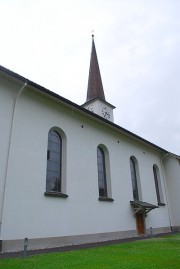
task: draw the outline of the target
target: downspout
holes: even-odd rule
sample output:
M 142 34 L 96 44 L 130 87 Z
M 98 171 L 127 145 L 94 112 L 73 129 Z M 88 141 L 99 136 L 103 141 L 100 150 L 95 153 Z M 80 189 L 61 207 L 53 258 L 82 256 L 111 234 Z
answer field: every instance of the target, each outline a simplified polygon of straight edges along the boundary
M 166 187 L 167 189 L 167 185 L 166 183 L 164 169 L 163 160 L 168 156 L 169 156 L 170 153 L 169 152 L 167 153 L 163 156 L 162 157 L 160 160 L 161 164 L 162 173 L 163 177 L 163 181 L 165 192 L 166 199 L 167 203 L 168 213 L 169 221 L 171 230 L 172 232 L 171 214 L 170 216 L 170 213 L 169 202 Z
M 14 102 L 12 116 L 10 130 L 9 144 L 8 145 L 7 159 L 5 171 L 5 176 L 3 189 L 2 198 L 2 203 L 0 217 L 0 240 L 3 240 L 1 239 L 2 225 L 3 211 L 4 209 L 5 195 L 7 180 L 9 164 L 10 155 L 11 151 L 11 147 L 13 134 L 13 130 L 15 118 L 16 107 L 18 99 L 20 95 L 26 86 L 27 84 L 27 80 L 22 87 L 21 87 L 16 96 L 14 100 Z

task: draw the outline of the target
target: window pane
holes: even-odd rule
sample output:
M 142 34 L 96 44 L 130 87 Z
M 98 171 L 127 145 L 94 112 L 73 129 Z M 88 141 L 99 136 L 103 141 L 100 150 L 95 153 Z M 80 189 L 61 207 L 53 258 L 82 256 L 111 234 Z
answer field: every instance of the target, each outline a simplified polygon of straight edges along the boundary
M 153 166 L 154 179 L 155 183 L 156 192 L 158 204 L 159 203 L 161 202 L 160 196 L 160 193 L 158 181 L 157 170 L 155 166 Z
M 50 147 L 51 151 L 58 152 L 60 152 L 59 145 L 58 143 L 50 142 Z
M 130 157 L 130 162 L 131 178 L 132 182 L 133 196 L 134 200 L 139 200 L 138 189 L 137 181 L 136 170 L 135 163 L 133 159 L 131 158 Z
M 58 172 L 59 174 L 60 170 L 60 166 L 59 163 L 54 162 L 50 162 L 49 169 L 51 171 Z
M 61 138 L 57 132 L 53 130 L 50 130 L 48 136 L 48 152 L 47 157 L 48 155 L 47 162 L 47 171 L 46 186 L 46 190 L 49 191 L 55 191 L 60 192 L 61 190 L 61 148 L 62 142 Z
M 103 196 L 107 197 L 107 192 L 106 177 L 105 162 L 105 158 L 104 153 L 102 149 L 98 147 L 97 150 L 97 157 L 98 173 L 98 180 L 99 192 L 99 196 Z

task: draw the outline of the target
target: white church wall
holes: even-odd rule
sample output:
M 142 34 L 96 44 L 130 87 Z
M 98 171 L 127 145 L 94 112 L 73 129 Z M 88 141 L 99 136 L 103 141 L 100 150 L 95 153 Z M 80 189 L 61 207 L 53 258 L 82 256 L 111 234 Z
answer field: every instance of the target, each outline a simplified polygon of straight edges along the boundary
M 15 84 L 13 80 L 12 81 L 8 80 L 3 76 L 0 76 L 0 131 L 0 183 L 0 225 L 1 227 L 2 210 L 4 198 L 5 181 L 6 177 L 7 164 L 8 154 L 10 139 L 11 128 L 13 116 L 14 101 L 18 91 L 21 87 L 22 86 L 18 83 Z
M 2 240 L 18 240 L 27 237 L 31 239 L 95 234 L 112 233 L 127 231 L 136 231 L 136 224 L 130 204 L 130 200 L 133 200 L 129 158 L 134 155 L 138 161 L 142 195 L 142 200 L 153 204 L 157 204 L 152 168 L 154 163 L 158 165 L 161 175 L 160 157 L 159 153 L 144 144 L 127 137 L 123 134 L 107 127 L 102 123 L 93 120 L 73 109 L 50 99 L 29 89 L 25 89 L 19 99 L 14 125 L 6 191 L 3 215 L 2 232 Z M 65 177 L 67 198 L 48 197 L 44 196 L 46 181 L 47 143 L 48 131 L 55 126 L 63 130 L 67 138 L 67 154 L 66 173 Z M 109 152 L 109 156 L 111 183 L 111 191 L 114 202 L 98 201 L 97 148 L 99 144 L 105 145 Z M 151 227 L 158 228 L 170 226 L 167 205 L 151 211 L 146 219 L 147 228 Z
M 129 179 L 129 184 L 127 187 L 130 192 L 129 200 L 133 200 L 131 181 L 129 163 L 129 159 L 131 156 L 135 156 L 138 162 L 140 178 L 142 196 L 142 200 L 148 202 L 152 204 L 157 205 L 157 200 L 155 187 L 153 173 L 153 164 L 157 164 L 160 170 L 160 178 L 163 183 L 163 176 L 161 168 L 160 158 L 160 154 L 156 151 L 152 150 L 148 147 L 144 146 L 137 142 L 133 142 L 129 139 L 125 139 L 126 143 L 124 143 L 124 156 L 126 155 L 125 163 L 121 166 L 126 172 L 123 178 Z M 147 230 L 151 227 L 156 228 L 169 226 L 169 218 L 168 211 L 167 206 L 161 206 L 157 209 L 151 211 L 145 220 Z M 166 202 L 165 190 L 163 185 L 163 196 Z M 126 194 L 124 198 L 127 200 Z
M 166 178 L 167 190 L 167 194 L 169 198 L 169 203 L 171 219 L 171 224 L 174 229 L 176 229 L 176 226 L 179 230 L 180 226 L 180 211 L 179 207 L 180 203 L 180 197 L 179 193 L 180 187 L 180 161 L 174 157 L 170 155 L 168 156 L 166 156 L 163 161 L 164 165 L 165 172 Z

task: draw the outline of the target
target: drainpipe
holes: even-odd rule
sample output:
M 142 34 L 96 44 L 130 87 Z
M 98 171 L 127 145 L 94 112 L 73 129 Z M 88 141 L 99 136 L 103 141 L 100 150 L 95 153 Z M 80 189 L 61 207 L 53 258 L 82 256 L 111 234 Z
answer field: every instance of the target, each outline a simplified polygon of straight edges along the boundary
M 3 211 L 4 209 L 5 195 L 7 180 L 9 164 L 10 155 L 11 151 L 11 147 L 13 135 L 13 130 L 15 118 L 16 107 L 18 99 L 20 95 L 26 86 L 27 84 L 27 80 L 22 87 L 21 87 L 16 96 L 14 100 L 14 102 L 12 116 L 10 130 L 9 144 L 8 145 L 7 159 L 5 171 L 5 176 L 3 189 L 2 198 L 2 203 L 0 217 L 0 239 L 1 241 L 2 224 Z
M 165 175 L 164 170 L 163 160 L 171 154 L 169 152 L 167 153 L 163 156 L 162 157 L 160 160 L 161 164 L 163 178 L 163 182 L 164 186 L 166 199 L 167 203 L 168 213 L 169 220 L 171 231 L 172 231 L 171 217 L 170 212 L 169 203 L 166 187 L 167 187 L 165 179 Z

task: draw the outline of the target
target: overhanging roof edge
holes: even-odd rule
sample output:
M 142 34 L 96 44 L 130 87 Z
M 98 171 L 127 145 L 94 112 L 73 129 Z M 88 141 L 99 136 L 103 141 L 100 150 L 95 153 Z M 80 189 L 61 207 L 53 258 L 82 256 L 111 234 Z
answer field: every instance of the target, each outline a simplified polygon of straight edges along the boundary
M 165 153 L 168 153 L 168 151 L 160 147 L 141 137 L 116 124 L 105 119 L 98 115 L 94 113 L 89 111 L 81 106 L 80 106 L 73 102 L 55 93 L 36 83 L 32 81 L 27 79 L 20 75 L 0 65 L 0 72 L 5 73 L 5 74 L 10 76 L 25 83 L 26 81 L 27 85 L 28 85 L 33 87 L 37 89 L 41 92 L 46 93 L 46 94 L 58 99 L 67 104 L 75 108 L 80 111 L 84 112 L 84 113 L 89 115 L 94 118 L 96 118 L 102 122 L 103 122 L 109 126 L 121 131 L 124 133 L 129 135 L 144 143 L 149 145 L 156 149 Z

